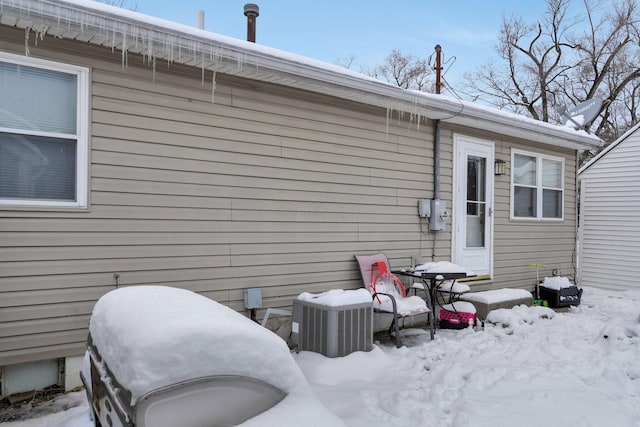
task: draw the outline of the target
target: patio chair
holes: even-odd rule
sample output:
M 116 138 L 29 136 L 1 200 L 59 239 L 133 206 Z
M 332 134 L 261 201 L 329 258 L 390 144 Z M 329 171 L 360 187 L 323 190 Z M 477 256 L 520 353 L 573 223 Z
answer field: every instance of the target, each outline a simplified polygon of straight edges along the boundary
M 374 311 L 393 314 L 392 322 L 387 332 L 391 335 L 395 331 L 395 340 L 397 348 L 401 346 L 401 341 L 399 332 L 401 320 L 403 325 L 406 318 L 421 315 L 427 315 L 431 336 L 433 340 L 433 315 L 429 293 L 421 285 L 412 289 L 416 292 L 421 290 L 424 295 L 424 299 L 418 295 L 408 296 L 403 283 L 391 273 L 388 259 L 383 252 L 371 255 L 356 255 L 355 258 L 358 263 L 365 288 L 372 294 Z

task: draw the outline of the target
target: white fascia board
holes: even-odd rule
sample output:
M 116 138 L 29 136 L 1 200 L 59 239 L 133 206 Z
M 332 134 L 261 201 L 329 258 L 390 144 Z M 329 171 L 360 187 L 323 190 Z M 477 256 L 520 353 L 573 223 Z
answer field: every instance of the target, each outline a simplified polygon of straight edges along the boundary
M 447 121 L 470 127 L 478 128 L 493 132 L 543 144 L 578 150 L 593 149 L 602 145 L 602 140 L 593 134 L 589 134 L 584 131 L 577 131 L 568 127 L 558 126 L 525 117 L 496 110 L 492 111 L 481 107 L 477 108 L 467 102 L 465 112 Z

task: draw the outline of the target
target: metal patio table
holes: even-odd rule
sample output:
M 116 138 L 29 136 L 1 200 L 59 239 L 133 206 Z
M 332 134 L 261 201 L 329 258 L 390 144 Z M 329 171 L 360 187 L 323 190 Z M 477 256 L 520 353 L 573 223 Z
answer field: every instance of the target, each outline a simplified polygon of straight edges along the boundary
M 392 271 L 393 274 L 420 279 L 427 288 L 429 293 L 430 301 L 427 302 L 431 311 L 429 314 L 431 339 L 434 339 L 435 329 L 435 309 L 437 302 L 437 292 L 439 284 L 447 280 L 453 280 L 454 285 L 457 279 L 470 277 L 464 272 L 431 272 L 411 270 L 403 270 Z

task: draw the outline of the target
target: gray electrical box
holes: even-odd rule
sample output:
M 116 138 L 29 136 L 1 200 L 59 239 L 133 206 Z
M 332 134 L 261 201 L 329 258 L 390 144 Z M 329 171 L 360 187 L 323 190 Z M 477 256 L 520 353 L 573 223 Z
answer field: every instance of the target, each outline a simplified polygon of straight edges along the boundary
M 430 201 L 427 199 L 419 199 L 418 201 L 418 205 L 419 217 L 424 218 L 429 217 L 430 215 Z
M 244 307 L 247 309 L 251 309 L 262 308 L 262 293 L 261 288 L 245 288 L 244 291 Z
M 446 204 L 445 201 L 438 199 L 434 199 L 430 201 L 430 207 L 429 228 L 436 231 L 445 230 L 447 221 L 449 217 L 449 213 L 446 208 Z

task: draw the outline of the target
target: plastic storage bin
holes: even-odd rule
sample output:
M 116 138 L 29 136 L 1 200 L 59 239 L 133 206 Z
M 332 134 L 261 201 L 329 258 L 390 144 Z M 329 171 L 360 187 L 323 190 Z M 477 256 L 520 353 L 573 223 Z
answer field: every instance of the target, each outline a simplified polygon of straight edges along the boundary
M 539 289 L 540 298 L 547 301 L 550 308 L 551 307 L 556 308 L 572 306 L 578 306 L 580 303 L 583 290 L 575 286 L 568 287 L 557 290 L 544 287 L 540 284 Z

